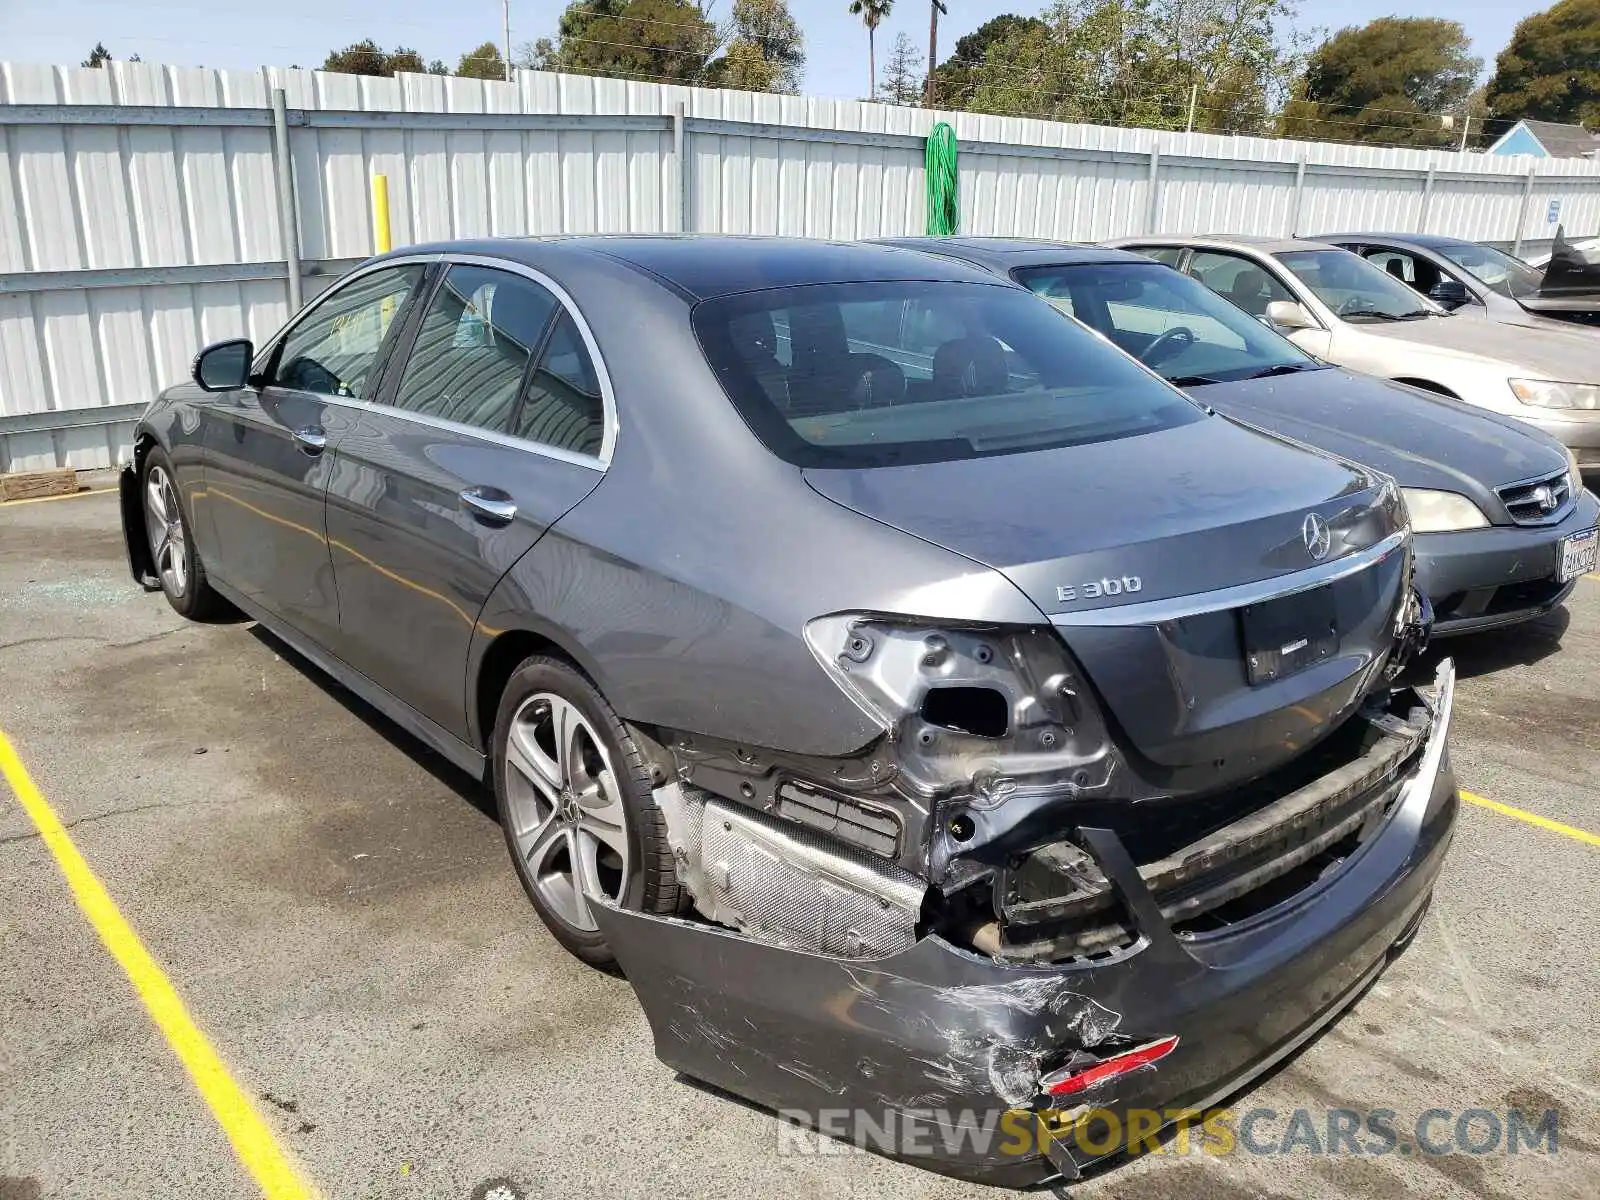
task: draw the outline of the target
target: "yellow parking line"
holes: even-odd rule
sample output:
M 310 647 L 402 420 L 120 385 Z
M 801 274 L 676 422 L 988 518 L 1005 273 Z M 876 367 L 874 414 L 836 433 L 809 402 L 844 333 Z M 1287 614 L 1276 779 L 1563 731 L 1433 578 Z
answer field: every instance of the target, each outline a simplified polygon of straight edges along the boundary
M 1600 835 L 1571 826 L 1462 790 L 1459 796 L 1468 802 L 1547 830 L 1591 845 L 1600 846 Z
M 50 496 L 24 498 L 0 502 L 0 511 L 14 507 L 42 503 L 76 499 L 88 496 L 114 493 L 118 489 L 114 487 L 103 487 L 99 488 L 85 488 L 72 493 Z
M 57 862 L 86 918 L 129 978 L 150 1015 L 181 1062 L 231 1142 L 238 1157 L 268 1200 L 309 1200 L 316 1195 L 198 1027 L 193 1023 L 178 993 L 122 914 L 30 777 L 9 739 L 0 731 L 0 771 Z

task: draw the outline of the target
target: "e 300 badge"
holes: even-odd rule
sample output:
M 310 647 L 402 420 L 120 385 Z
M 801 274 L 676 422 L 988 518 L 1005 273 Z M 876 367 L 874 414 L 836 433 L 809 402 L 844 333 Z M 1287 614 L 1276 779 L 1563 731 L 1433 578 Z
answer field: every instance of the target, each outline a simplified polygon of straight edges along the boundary
M 1142 591 L 1142 580 L 1139 576 L 1126 575 L 1116 578 L 1107 578 L 1076 585 L 1061 585 L 1056 588 L 1057 601 L 1061 603 L 1072 602 L 1081 599 L 1091 599 L 1135 593 Z

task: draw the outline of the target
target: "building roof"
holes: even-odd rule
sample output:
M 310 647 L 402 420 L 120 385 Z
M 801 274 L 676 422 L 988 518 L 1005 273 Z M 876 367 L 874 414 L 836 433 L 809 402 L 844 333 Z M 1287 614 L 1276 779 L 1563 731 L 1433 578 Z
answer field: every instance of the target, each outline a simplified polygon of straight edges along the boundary
M 1523 119 L 1517 123 L 1533 135 L 1551 157 L 1579 157 L 1600 151 L 1600 136 L 1579 125 L 1575 125 L 1528 119 Z M 1500 140 L 1510 136 L 1517 126 L 1513 126 Z

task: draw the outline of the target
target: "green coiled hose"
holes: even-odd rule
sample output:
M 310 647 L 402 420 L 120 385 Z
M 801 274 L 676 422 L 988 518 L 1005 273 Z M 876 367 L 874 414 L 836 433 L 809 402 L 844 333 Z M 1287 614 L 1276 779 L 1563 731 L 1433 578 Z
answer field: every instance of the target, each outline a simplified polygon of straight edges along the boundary
M 931 130 L 926 142 L 925 165 L 927 200 L 926 234 L 930 236 L 943 236 L 956 234 L 959 224 L 958 150 L 954 131 L 948 123 L 938 122 Z

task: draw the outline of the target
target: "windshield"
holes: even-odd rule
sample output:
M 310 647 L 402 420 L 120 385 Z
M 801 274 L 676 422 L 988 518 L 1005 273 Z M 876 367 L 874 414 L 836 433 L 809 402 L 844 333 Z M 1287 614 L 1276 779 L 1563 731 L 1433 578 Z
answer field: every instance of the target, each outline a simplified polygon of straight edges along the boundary
M 867 467 L 953 460 L 1122 438 L 1205 419 L 1200 409 L 1090 332 L 1020 290 L 997 284 L 918 281 L 826 284 L 746 293 L 703 302 L 693 310 L 692 324 L 713 371 L 748 424 L 774 454 L 803 467 Z
M 1352 252 L 1332 249 L 1282 252 L 1274 256 L 1292 272 L 1326 305 L 1341 318 L 1355 322 L 1367 322 L 1421 319 L 1444 311 L 1411 290 L 1406 284 Z
M 1181 386 L 1230 381 L 1317 368 L 1319 364 L 1286 339 L 1219 296 L 1197 280 L 1157 263 L 1132 262 L 1056 266 L 1019 270 L 1015 274 L 1024 285 Z
M 1543 272 L 1512 256 L 1494 248 L 1467 242 L 1452 242 L 1434 246 L 1438 253 L 1501 295 L 1513 299 L 1537 294 L 1543 277 Z

